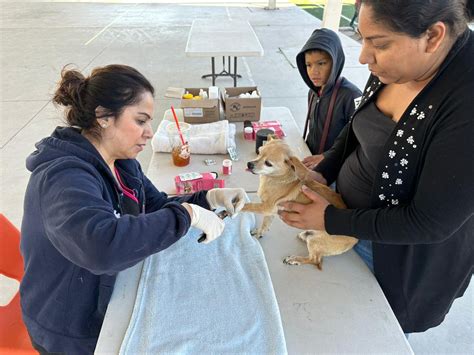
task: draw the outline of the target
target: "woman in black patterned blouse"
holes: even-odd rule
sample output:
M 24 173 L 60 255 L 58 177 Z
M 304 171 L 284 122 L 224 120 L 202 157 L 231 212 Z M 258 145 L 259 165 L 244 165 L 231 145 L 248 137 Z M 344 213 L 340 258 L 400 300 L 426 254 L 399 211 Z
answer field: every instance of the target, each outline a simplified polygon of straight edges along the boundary
M 474 171 L 472 160 L 474 149 L 474 122 L 473 118 L 474 86 L 474 34 L 466 27 L 474 1 L 456 0 L 389 0 L 383 1 L 363 0 L 359 15 L 359 31 L 363 41 L 360 62 L 368 65 L 371 74 L 360 104 L 352 119 L 321 163 L 315 169 L 313 178 L 329 183 L 336 181 L 338 189 L 347 205 L 347 210 L 337 209 L 313 191 L 304 191 L 313 201 L 309 206 L 286 202 L 280 215 L 286 223 L 297 228 L 325 230 L 329 233 L 354 236 L 360 240 L 355 249 L 375 274 L 405 333 L 424 331 L 441 323 L 455 298 L 462 296 L 470 281 L 474 268 Z

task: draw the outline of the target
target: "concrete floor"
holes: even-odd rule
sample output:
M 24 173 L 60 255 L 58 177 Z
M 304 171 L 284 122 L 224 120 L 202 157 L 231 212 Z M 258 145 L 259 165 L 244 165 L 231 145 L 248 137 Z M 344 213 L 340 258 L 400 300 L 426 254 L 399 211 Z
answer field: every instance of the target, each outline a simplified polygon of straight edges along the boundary
M 70 2 L 20 2 L 0 0 L 0 48 L 1 56 L 0 79 L 0 157 L 1 161 L 0 210 L 18 227 L 21 222 L 23 197 L 29 175 L 25 168 L 24 159 L 34 148 L 34 143 L 51 133 L 55 126 L 61 124 L 62 113 L 50 101 L 63 66 L 71 62 L 88 74 L 93 67 L 114 63 L 128 64 L 135 67 L 151 80 L 156 89 L 155 128 L 158 124 L 164 112 L 172 104 L 179 106 L 178 101 L 164 98 L 166 87 L 208 87 L 211 81 L 201 79 L 201 75 L 210 71 L 210 60 L 185 57 L 184 50 L 192 19 L 246 19 L 251 23 L 265 51 L 264 58 L 239 58 L 238 66 L 243 78 L 238 81 L 239 86 L 257 85 L 262 93 L 264 106 L 288 106 L 301 129 L 305 120 L 307 88 L 296 69 L 294 57 L 314 29 L 320 26 L 320 21 L 285 1 L 278 1 L 279 9 L 274 11 L 263 10 L 269 1 L 226 1 L 225 5 L 216 1 L 190 1 L 171 4 L 160 3 L 132 4 Z M 424 333 L 411 335 L 409 340 L 416 354 L 474 354 L 473 321 L 474 298 L 472 284 L 465 296 L 456 302 L 443 325 Z M 343 74 L 362 89 L 368 75 L 367 69 L 358 63 L 359 43 L 341 34 L 346 57 L 346 66 Z M 152 153 L 149 146 L 138 158 L 146 171 Z M 231 78 L 219 78 L 216 84 L 221 87 L 233 86 Z

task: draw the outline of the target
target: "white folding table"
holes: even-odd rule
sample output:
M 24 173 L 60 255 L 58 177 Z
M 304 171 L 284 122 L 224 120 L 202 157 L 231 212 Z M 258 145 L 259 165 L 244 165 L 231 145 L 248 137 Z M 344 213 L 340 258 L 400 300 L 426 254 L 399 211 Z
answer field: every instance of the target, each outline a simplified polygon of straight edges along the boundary
M 260 241 L 268 266 L 280 311 L 289 354 L 330 353 L 375 353 L 414 354 L 398 322 L 374 276 L 353 250 L 338 256 L 325 258 L 322 271 L 318 271 L 313 265 L 291 266 L 282 263 L 283 258 L 289 255 L 307 255 L 306 246 L 294 236 L 300 231 L 284 224 L 279 218 L 275 218 L 270 230 Z M 119 273 L 101 331 L 95 353 L 100 354 L 118 353 L 132 315 L 142 269 L 143 261 L 136 265 Z M 290 142 L 297 155 L 303 157 L 310 153 L 298 130 L 290 111 L 283 107 L 262 109 L 262 119 L 279 119 L 288 135 L 286 139 Z M 159 189 L 170 194 L 174 194 L 173 176 L 181 171 L 177 168 L 172 168 L 169 154 L 155 153 L 150 164 L 147 175 Z M 225 181 L 227 187 L 244 187 L 253 201 L 259 201 L 255 192 L 258 185 L 258 177 L 239 169 Z M 240 146 L 242 163 L 254 156 L 253 145 L 238 134 L 236 138 Z M 192 158 L 194 166 L 189 167 L 189 171 L 203 171 L 197 168 L 204 168 L 199 157 L 195 154 Z M 212 352 L 212 343 L 208 348 Z
M 211 57 L 212 74 L 203 75 L 202 78 L 211 77 L 213 87 L 215 84 L 215 78 L 222 76 L 229 76 L 233 78 L 234 82 L 234 87 L 237 86 L 237 78 L 241 76 L 237 72 L 237 57 L 263 56 L 264 52 L 262 47 L 253 29 L 248 21 L 236 20 L 215 20 L 211 21 L 198 19 L 193 21 L 189 34 L 185 52 L 188 57 Z M 223 69 L 220 73 L 216 73 L 215 68 L 215 57 L 223 57 Z M 234 57 L 234 63 L 233 74 L 231 67 L 231 57 Z M 228 62 L 228 68 L 225 67 L 225 60 L 227 56 Z

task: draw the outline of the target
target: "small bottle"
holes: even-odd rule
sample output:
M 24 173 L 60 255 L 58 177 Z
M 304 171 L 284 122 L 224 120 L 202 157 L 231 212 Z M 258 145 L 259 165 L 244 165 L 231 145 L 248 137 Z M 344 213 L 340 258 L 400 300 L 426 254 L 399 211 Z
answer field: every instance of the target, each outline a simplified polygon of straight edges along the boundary
M 243 125 L 244 127 L 244 139 L 247 140 L 253 140 L 254 138 L 254 132 L 253 127 L 251 121 L 247 120 L 245 120 Z
M 244 139 L 247 140 L 253 140 L 253 134 L 254 132 L 252 127 L 245 127 L 244 130 Z
M 229 159 L 224 159 L 222 163 L 223 174 L 226 175 L 231 175 L 232 171 L 232 161 Z

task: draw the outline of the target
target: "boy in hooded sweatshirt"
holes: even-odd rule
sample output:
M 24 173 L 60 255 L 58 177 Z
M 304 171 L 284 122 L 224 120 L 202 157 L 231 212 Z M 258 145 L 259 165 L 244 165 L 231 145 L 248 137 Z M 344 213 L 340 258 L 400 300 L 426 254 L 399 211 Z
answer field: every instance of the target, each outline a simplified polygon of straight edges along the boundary
M 304 133 L 304 137 L 312 155 L 304 158 L 303 162 L 308 168 L 312 169 L 324 158 L 323 153 L 332 146 L 336 138 L 349 120 L 355 109 L 355 100 L 361 96 L 361 92 L 355 85 L 345 78 L 340 76 L 345 62 L 345 57 L 340 40 L 337 34 L 331 30 L 323 28 L 314 31 L 296 58 L 298 69 L 303 79 L 309 88 L 308 101 L 308 110 Z M 331 111 L 330 108 L 332 99 L 334 103 Z M 325 135 L 324 133 L 326 123 L 328 127 Z

